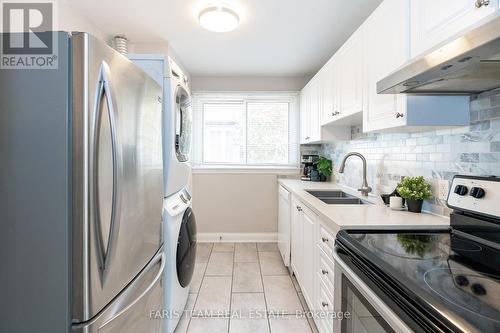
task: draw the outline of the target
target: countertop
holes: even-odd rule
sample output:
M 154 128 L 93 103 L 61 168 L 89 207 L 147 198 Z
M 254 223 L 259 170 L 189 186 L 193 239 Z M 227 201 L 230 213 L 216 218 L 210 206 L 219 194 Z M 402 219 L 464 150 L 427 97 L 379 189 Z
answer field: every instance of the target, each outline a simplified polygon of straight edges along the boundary
M 316 182 L 310 182 L 293 179 L 279 178 L 277 182 L 297 197 L 309 208 L 319 215 L 320 219 L 329 226 L 332 231 L 337 232 L 342 229 L 422 229 L 426 230 L 433 229 L 447 229 L 450 224 L 449 218 L 427 213 L 413 213 L 406 211 L 394 211 L 384 205 L 380 197 L 374 196 L 362 197 L 360 193 L 352 189 L 334 183 Z M 363 205 L 333 204 L 327 204 L 310 194 L 305 190 L 341 190 L 345 192 L 361 198 L 372 203 Z

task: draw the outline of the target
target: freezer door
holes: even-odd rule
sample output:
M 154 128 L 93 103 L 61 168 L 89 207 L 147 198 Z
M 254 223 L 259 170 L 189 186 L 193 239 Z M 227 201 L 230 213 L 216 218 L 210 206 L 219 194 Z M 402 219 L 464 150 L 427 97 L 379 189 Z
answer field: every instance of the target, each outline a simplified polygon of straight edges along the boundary
M 73 326 L 74 333 L 92 333 L 96 332 L 103 333 L 135 333 L 139 332 L 156 333 L 162 332 L 164 320 L 163 315 L 163 295 L 162 278 L 165 265 L 165 256 L 162 249 L 153 259 L 139 276 L 111 303 L 101 313 L 88 323 Z
M 125 57 L 86 33 L 77 33 L 72 36 L 73 66 L 73 175 L 74 237 L 73 277 L 74 321 L 81 322 L 91 319 L 100 311 L 132 281 L 157 251 L 161 244 L 161 218 L 163 193 L 161 87 Z

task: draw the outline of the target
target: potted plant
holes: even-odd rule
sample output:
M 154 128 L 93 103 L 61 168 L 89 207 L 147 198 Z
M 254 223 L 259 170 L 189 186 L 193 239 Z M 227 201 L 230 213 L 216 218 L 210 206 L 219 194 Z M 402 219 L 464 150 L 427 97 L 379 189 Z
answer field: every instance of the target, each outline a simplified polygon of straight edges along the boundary
M 315 163 L 317 171 L 318 171 L 320 177 L 320 181 L 326 181 L 328 177 L 330 177 L 332 173 L 332 161 L 324 157 L 320 157 Z
M 431 185 L 425 181 L 425 179 L 421 176 L 417 177 L 405 177 L 398 186 L 397 189 L 402 198 L 406 199 L 408 211 L 416 213 L 420 213 L 422 209 L 423 201 L 424 200 L 432 198 Z

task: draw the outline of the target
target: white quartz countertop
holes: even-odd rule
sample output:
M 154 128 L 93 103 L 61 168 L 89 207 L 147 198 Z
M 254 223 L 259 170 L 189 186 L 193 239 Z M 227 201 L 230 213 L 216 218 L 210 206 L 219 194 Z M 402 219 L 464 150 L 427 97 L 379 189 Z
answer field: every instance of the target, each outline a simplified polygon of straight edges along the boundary
M 394 211 L 384 205 L 382 199 L 377 196 L 362 197 L 360 193 L 349 188 L 337 184 L 331 183 L 310 182 L 293 179 L 284 179 L 278 179 L 279 183 L 297 197 L 309 208 L 319 215 L 322 221 L 328 225 L 335 233 L 342 229 L 421 229 L 425 230 L 434 229 L 447 229 L 450 223 L 449 218 L 426 213 L 413 213 L 406 211 Z M 340 190 L 373 203 L 373 204 L 358 205 L 340 204 L 327 204 L 305 191 L 307 190 Z

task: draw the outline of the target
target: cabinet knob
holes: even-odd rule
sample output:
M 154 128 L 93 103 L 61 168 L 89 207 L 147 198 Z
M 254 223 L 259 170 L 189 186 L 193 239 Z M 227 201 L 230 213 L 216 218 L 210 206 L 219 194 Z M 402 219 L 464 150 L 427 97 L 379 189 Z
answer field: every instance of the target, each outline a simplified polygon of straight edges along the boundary
M 326 270 L 322 269 L 321 271 L 323 275 L 327 275 L 329 272 Z
M 321 238 L 324 243 L 325 241 L 325 243 L 329 241 L 329 239 L 324 237 Z
M 334 111 L 333 113 L 332 111 L 332 116 L 336 116 L 340 114 L 340 112 L 338 111 Z
M 323 307 L 327 307 L 329 304 L 327 302 L 323 302 L 321 303 Z
M 396 118 L 400 118 L 404 117 L 404 114 L 399 112 L 396 113 Z
M 310 138 L 308 135 L 306 138 L 305 136 L 305 140 L 309 140 Z
M 302 211 L 302 208 L 299 206 L 296 207 L 296 208 L 299 212 Z
M 480 8 L 484 6 L 488 6 L 490 4 L 490 0 L 476 0 L 475 4 L 476 8 Z

